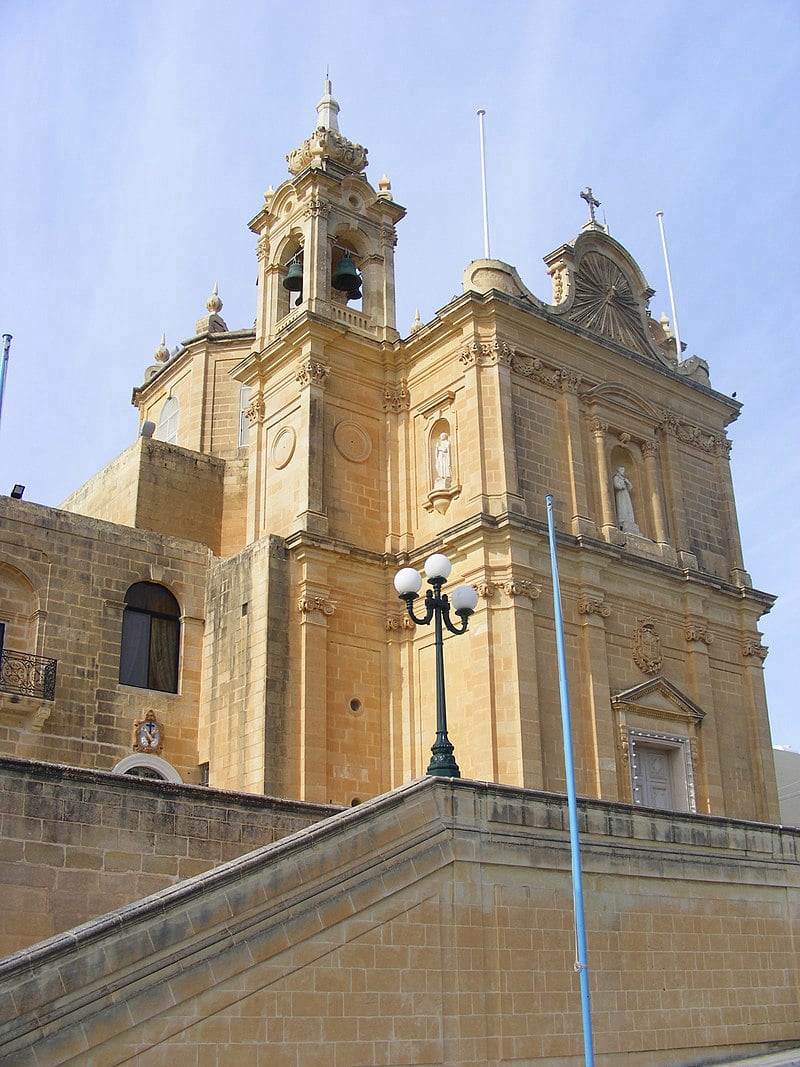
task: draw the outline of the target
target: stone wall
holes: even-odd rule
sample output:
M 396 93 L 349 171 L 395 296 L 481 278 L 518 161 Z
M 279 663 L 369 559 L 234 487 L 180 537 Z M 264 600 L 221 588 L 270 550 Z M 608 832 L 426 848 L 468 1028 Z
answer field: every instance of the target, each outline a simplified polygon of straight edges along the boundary
M 0 1055 L 19 1065 L 81 1062 L 162 1065 L 211 1062 L 308 1065 L 375 1064 L 535 1064 L 574 1067 L 583 1062 L 580 1002 L 574 945 L 568 821 L 564 797 L 472 782 L 426 778 L 328 819 L 0 964 Z M 800 831 L 718 818 L 682 816 L 586 800 L 580 816 L 595 1053 L 600 1067 L 679 1067 L 800 1042 L 800 974 L 796 947 L 800 933 Z
M 0 895 L 4 901 L 0 914 L 0 955 L 5 955 L 99 916 L 323 819 L 338 809 L 40 763 L 0 758 Z
M 197 716 L 200 700 L 201 662 L 209 549 L 203 545 L 24 502 L 0 498 L 0 565 L 0 619 L 4 618 L 8 579 L 17 590 L 21 574 L 29 585 L 35 609 L 32 624 L 36 632 L 29 648 L 20 650 L 58 661 L 54 701 L 0 691 L 0 752 L 18 757 L 109 770 L 131 751 L 132 724 L 151 708 L 165 731 L 162 755 L 186 781 L 198 782 Z M 169 693 L 120 684 L 119 675 L 121 633 L 126 592 L 132 584 L 143 581 L 161 583 L 175 595 L 181 610 L 181 638 L 178 693 Z
M 140 438 L 69 497 L 60 505 L 63 510 L 132 527 L 204 543 L 216 554 L 221 552 L 224 460 L 149 438 Z M 231 499 L 231 508 L 236 511 L 236 500 Z

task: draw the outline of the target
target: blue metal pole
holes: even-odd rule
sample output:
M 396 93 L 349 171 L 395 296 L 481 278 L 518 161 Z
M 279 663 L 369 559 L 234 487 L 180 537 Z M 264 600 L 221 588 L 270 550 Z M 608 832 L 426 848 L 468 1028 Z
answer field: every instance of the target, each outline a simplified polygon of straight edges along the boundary
M 561 600 L 557 561 L 552 495 L 547 495 L 546 500 L 554 603 L 555 625 L 562 718 L 569 817 L 573 894 L 576 934 L 576 968 L 579 973 L 581 997 L 585 1063 L 586 1067 L 593 1067 L 594 1063 L 586 939 L 584 913 L 577 804 L 573 758 Z
M 3 342 L 2 359 L 0 363 L 0 418 L 2 414 L 2 405 L 7 373 L 7 368 L 9 357 L 9 353 L 12 335 L 8 334 L 4 334 L 2 338 Z

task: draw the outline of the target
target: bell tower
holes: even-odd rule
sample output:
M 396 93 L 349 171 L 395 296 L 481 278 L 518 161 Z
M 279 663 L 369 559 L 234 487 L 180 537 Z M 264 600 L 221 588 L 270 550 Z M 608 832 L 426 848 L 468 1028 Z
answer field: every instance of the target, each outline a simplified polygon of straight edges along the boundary
M 331 93 L 331 81 L 326 79 L 324 93 L 317 106 L 317 125 L 310 137 L 286 156 L 291 177 L 275 190 L 268 188 L 261 211 L 248 224 L 257 237 L 259 297 L 256 324 L 256 347 L 262 350 L 303 312 L 334 321 L 378 340 L 396 341 L 394 264 L 395 226 L 406 211 L 393 201 L 390 182 L 385 177 L 380 180 L 377 191 L 366 181 L 367 149 L 341 135 L 338 121 L 339 105 Z

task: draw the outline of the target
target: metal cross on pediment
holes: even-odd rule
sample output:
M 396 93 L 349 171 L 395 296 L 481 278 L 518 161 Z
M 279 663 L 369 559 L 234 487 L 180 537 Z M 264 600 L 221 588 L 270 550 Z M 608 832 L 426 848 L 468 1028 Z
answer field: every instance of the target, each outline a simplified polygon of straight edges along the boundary
M 591 224 L 595 222 L 595 209 L 601 205 L 601 202 L 594 197 L 591 187 L 588 187 L 578 195 L 585 200 L 589 208 L 590 220 Z

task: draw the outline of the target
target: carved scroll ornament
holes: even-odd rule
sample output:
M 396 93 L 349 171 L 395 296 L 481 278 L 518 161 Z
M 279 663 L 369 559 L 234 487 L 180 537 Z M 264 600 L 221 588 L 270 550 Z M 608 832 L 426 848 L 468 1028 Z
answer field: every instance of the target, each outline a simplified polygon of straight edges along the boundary
M 327 617 L 331 616 L 335 610 L 334 605 L 328 600 L 321 596 L 306 596 L 304 595 L 298 598 L 298 611 L 304 614 L 308 614 L 318 612 Z

